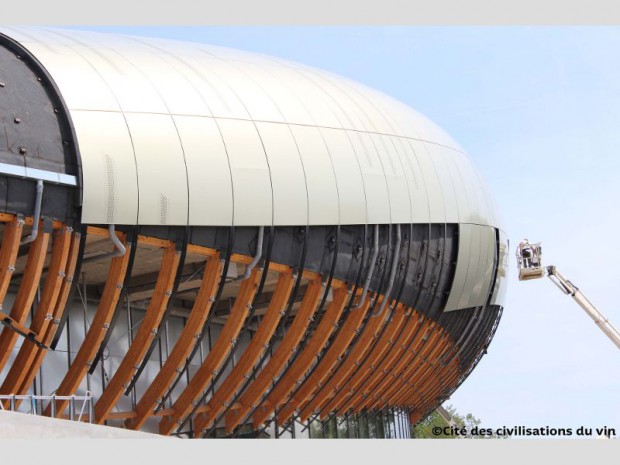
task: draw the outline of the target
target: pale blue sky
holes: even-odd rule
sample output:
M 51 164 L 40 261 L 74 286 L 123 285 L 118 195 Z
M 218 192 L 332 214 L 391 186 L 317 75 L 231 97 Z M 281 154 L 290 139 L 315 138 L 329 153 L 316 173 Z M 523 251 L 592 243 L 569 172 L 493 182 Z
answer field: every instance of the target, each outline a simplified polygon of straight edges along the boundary
M 620 435 L 620 353 L 571 298 L 565 296 L 549 281 L 517 282 L 513 247 L 523 238 L 543 242 L 544 263 L 557 265 L 613 323 L 620 328 L 620 311 L 615 294 L 619 281 L 620 181 L 620 27 L 207 27 L 203 28 L 123 27 L 92 29 L 198 41 L 266 53 L 326 69 L 370 85 L 405 102 L 438 123 L 466 149 L 487 180 L 505 219 L 505 228 L 511 240 L 511 264 L 509 289 L 503 318 L 486 357 L 449 401 L 460 413 L 474 413 L 486 427 L 514 426 L 590 427 L 613 426 Z

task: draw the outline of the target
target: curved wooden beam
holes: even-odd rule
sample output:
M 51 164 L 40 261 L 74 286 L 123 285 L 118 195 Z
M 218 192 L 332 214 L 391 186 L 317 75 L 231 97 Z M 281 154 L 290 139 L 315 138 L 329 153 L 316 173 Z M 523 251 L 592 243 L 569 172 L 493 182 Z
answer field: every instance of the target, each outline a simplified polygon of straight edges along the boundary
M 226 417 L 225 422 L 226 430 L 229 434 L 241 423 L 260 400 L 268 389 L 275 378 L 280 374 L 286 363 L 293 355 L 296 348 L 316 313 L 322 293 L 321 277 L 317 275 L 308 282 L 302 302 L 292 323 L 285 334 L 281 342 L 265 366 L 259 373 L 255 379 L 247 388 L 244 394 L 240 397 L 237 409 L 231 411 Z
M 199 291 L 186 324 L 182 332 L 164 364 L 151 383 L 136 406 L 136 416 L 125 421 L 126 428 L 138 430 L 153 412 L 159 400 L 166 392 L 178 372 L 183 366 L 184 362 L 196 344 L 197 338 L 211 311 L 218 285 L 221 279 L 222 263 L 219 259 L 219 252 L 210 257 L 207 263 Z
M 4 225 L 4 230 L 2 240 L 2 245 L 0 249 L 0 309 L 2 308 L 2 304 L 6 295 L 12 274 L 13 274 L 22 234 L 24 223 L 23 218 L 13 217 Z
M 21 284 L 10 313 L 9 317 L 20 325 L 23 325 L 28 315 L 35 297 L 44 266 L 49 241 L 50 233 L 40 230 L 34 242 L 30 244 L 30 248 Z M 3 369 L 9 358 L 12 350 L 18 338 L 18 334 L 5 327 L 0 335 L 0 370 Z
M 288 400 L 286 405 L 278 415 L 278 421 L 280 425 L 284 424 L 290 417 L 312 394 L 323 382 L 329 373 L 340 360 L 343 354 L 359 330 L 371 305 L 371 300 L 368 298 L 361 308 L 349 312 L 343 325 L 335 338 L 331 343 L 326 352 L 317 363 L 317 365 L 313 372 L 304 380 L 302 384 Z M 380 305 L 382 298 L 380 298 L 376 305 Z
M 269 416 L 276 411 L 284 401 L 288 401 L 289 394 L 295 387 L 311 366 L 313 361 L 324 347 L 334 330 L 345 306 L 349 290 L 345 287 L 338 287 L 333 292 L 333 299 L 312 336 L 304 348 L 284 375 L 277 381 L 260 408 L 255 411 L 253 418 L 254 429 L 264 423 Z
M 42 336 L 42 343 L 48 348 L 53 340 L 61 320 L 63 314 L 67 306 L 67 302 L 74 279 L 74 275 L 79 258 L 81 237 L 81 233 L 73 233 L 70 248 L 60 292 L 53 311 L 52 316 Z M 25 394 L 32 383 L 48 351 L 33 344 L 34 355 L 27 369 L 20 386 L 14 391 L 18 394 Z
M 389 313 L 385 312 L 381 317 L 371 319 L 362 332 L 358 341 L 348 354 L 346 359 L 335 372 L 331 372 L 328 380 L 318 393 L 315 398 L 305 405 L 300 412 L 300 421 L 305 422 L 313 413 L 321 410 L 329 398 L 331 397 L 338 391 L 339 387 L 344 385 L 354 370 L 366 357 L 373 343 L 380 335 L 383 331 L 389 329 L 383 324 L 390 324 L 404 317 L 405 305 L 399 304 L 395 310 L 395 316 L 390 320 L 388 320 Z
M 358 390 L 360 386 L 372 373 L 372 368 L 389 348 L 393 339 L 403 332 L 408 322 L 412 316 L 405 316 L 404 313 L 399 315 L 399 319 L 386 330 L 380 337 L 373 349 L 364 360 L 357 360 L 360 364 L 354 372 L 349 380 L 325 405 L 324 410 L 328 412 L 336 411 L 345 402 Z
M 58 396 L 68 396 L 75 393 L 82 381 L 91 364 L 108 329 L 122 290 L 132 245 L 126 243 L 126 253 L 122 256 L 112 258 L 103 292 L 98 307 L 85 338 L 65 376 L 56 391 Z M 68 400 L 56 401 L 56 417 L 60 417 L 68 404 Z M 51 416 L 51 406 L 47 406 L 44 415 Z
M 213 378 L 232 349 L 237 339 L 250 310 L 252 300 L 257 290 L 260 273 L 255 266 L 249 278 L 242 282 L 239 292 L 227 321 L 215 344 L 196 373 L 173 405 L 174 413 L 163 418 L 159 425 L 159 432 L 166 435 L 171 434 L 186 418 L 193 408 L 193 403 L 201 394 Z
M 53 318 L 53 314 L 65 275 L 67 260 L 70 252 L 71 236 L 72 229 L 64 227 L 54 233 L 51 257 L 40 301 L 29 328 L 32 333 L 43 336 L 50 322 Z M 28 373 L 28 369 L 34 358 L 38 348 L 31 340 L 25 339 L 0 389 L 1 393 L 17 393 Z
M 264 353 L 284 313 L 283 309 L 290 296 L 295 280 L 292 275 L 291 269 L 280 274 L 274 293 L 260 325 L 246 349 L 236 365 L 221 385 L 215 392 L 207 404 L 207 412 L 197 415 L 194 424 L 195 435 L 199 436 L 209 428 L 220 413 L 224 410 L 231 399 L 254 367 L 258 360 Z
M 108 415 L 118 400 L 140 364 L 156 334 L 172 293 L 174 283 L 178 268 L 181 253 L 173 247 L 164 248 L 160 269 L 153 293 L 144 317 L 134 338 L 119 366 L 94 407 L 95 417 L 95 422 L 100 425 L 106 420 Z

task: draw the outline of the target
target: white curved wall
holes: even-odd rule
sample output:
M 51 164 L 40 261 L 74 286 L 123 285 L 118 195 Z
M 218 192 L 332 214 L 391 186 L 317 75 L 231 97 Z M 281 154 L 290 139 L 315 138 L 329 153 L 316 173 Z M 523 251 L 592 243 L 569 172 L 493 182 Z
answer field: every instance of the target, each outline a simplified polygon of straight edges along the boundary
M 409 107 L 377 91 L 333 74 L 279 59 L 195 43 L 40 28 L 7 28 L 3 31 L 31 51 L 53 76 L 69 108 L 78 137 L 84 175 L 83 222 L 92 223 L 167 225 L 270 225 L 451 222 L 498 226 L 492 202 L 477 171 L 461 148 L 443 131 Z

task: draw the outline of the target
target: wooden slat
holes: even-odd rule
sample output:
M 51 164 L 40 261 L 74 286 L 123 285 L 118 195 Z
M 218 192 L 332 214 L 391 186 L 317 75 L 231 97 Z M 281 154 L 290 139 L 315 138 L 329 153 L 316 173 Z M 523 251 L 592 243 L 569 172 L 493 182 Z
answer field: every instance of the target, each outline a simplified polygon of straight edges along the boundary
M 440 354 L 427 361 L 428 368 L 435 368 L 430 375 L 426 376 L 428 369 L 422 374 L 423 380 L 418 384 L 420 377 L 409 377 L 407 371 L 398 379 L 402 388 L 393 401 L 408 405 L 414 402 L 416 395 L 416 391 L 421 391 L 426 390 L 429 384 L 438 383 L 444 383 L 443 377 L 444 373 L 449 373 L 445 381 L 447 383 L 453 375 L 453 371 L 460 372 L 460 368 L 457 358 L 455 358 L 445 365 L 441 365 L 442 354 Z M 442 338 L 442 353 L 449 353 L 455 348 L 453 341 L 445 332 Z M 390 400 L 388 398 L 386 392 L 386 399 Z
M 2 240 L 2 245 L 0 249 L 0 310 L 1 308 L 14 270 L 24 224 L 24 220 L 13 217 L 4 225 L 4 230 Z
M 106 420 L 109 413 L 123 393 L 126 386 L 131 380 L 141 362 L 149 348 L 165 312 L 172 293 L 181 253 L 173 247 L 166 247 L 164 251 L 158 276 L 153 293 L 144 317 L 134 338 L 119 366 L 94 407 L 95 422 L 100 425 Z
M 64 228 L 54 233 L 51 257 L 40 300 L 30 325 L 30 331 L 38 335 L 44 334 L 50 321 L 53 317 L 53 311 L 60 293 L 70 249 L 71 237 L 71 229 Z M 17 392 L 28 372 L 29 367 L 36 353 L 37 346 L 32 341 L 25 339 L 0 389 L 0 393 L 8 394 Z
M 74 278 L 74 274 L 79 256 L 81 233 L 73 233 L 71 244 L 61 288 L 60 293 L 54 308 L 51 321 L 49 321 L 44 333 L 42 335 L 42 342 L 45 346 L 49 347 L 53 340 L 64 312 L 67 306 L 67 302 Z M 34 355 L 20 386 L 16 390 L 16 394 L 22 395 L 27 392 L 48 351 L 34 346 Z
M 379 336 L 381 330 L 388 320 L 389 312 L 385 312 L 379 317 L 371 318 L 361 334 L 358 340 L 346 358 L 336 371 L 331 372 L 328 380 L 316 397 L 303 407 L 300 413 L 300 420 L 304 422 L 315 412 L 320 411 L 330 397 L 342 386 L 348 381 L 349 377 L 357 366 L 365 359 L 373 343 Z M 395 314 L 388 324 L 393 325 L 404 318 L 405 306 L 399 303 L 395 310 Z M 390 327 L 388 326 L 385 331 Z
M 336 324 L 346 304 L 348 293 L 347 287 L 342 287 L 333 291 L 333 298 L 315 331 L 305 347 L 285 373 L 277 382 L 263 403 L 262 408 L 257 409 L 253 416 L 253 424 L 255 428 L 264 423 L 267 418 L 286 400 L 288 395 L 296 386 L 311 366 L 312 361 L 316 358 L 318 353 L 323 349 L 329 338 L 336 328 Z
M 398 339 L 391 346 L 382 360 L 372 371 L 371 375 L 367 378 L 359 390 L 344 403 L 339 410 L 337 414 L 341 415 L 352 408 L 356 411 L 359 411 L 359 404 L 364 401 L 375 391 L 375 387 L 383 378 L 385 374 L 390 373 L 399 356 L 405 352 L 416 335 L 420 333 L 417 320 L 409 319 L 408 323 Z
M 208 260 L 198 294 L 186 324 L 163 366 L 145 392 L 136 406 L 136 416 L 125 422 L 126 428 L 138 430 L 152 413 L 159 399 L 163 396 L 178 373 L 177 370 L 181 368 L 195 345 L 198 337 L 210 313 L 220 280 L 223 266 L 217 253 Z
M 63 396 L 73 395 L 77 390 L 90 366 L 105 336 L 119 299 L 127 269 L 131 246 L 126 244 L 126 253 L 122 256 L 112 258 L 105 285 L 97 309 L 85 338 L 65 376 L 56 391 L 56 395 Z M 61 416 L 69 401 L 57 401 L 56 417 Z M 44 413 L 47 417 L 51 415 L 51 407 L 47 407 Z
M 215 392 L 207 405 L 208 411 L 195 417 L 194 428 L 197 435 L 210 427 L 218 415 L 225 409 L 227 404 L 234 395 L 266 349 L 267 344 L 272 337 L 284 313 L 284 308 L 292 290 L 295 281 L 290 268 L 285 272 L 280 274 L 274 293 L 260 325 L 246 349 L 236 365 L 221 385 Z
M 424 364 L 427 357 L 432 357 L 435 352 L 439 349 L 439 342 L 441 338 L 441 334 L 436 324 L 427 342 L 419 352 L 409 347 L 404 348 L 399 353 L 394 355 L 394 361 L 385 373 L 379 375 L 376 380 L 368 388 L 366 392 L 367 395 L 359 407 L 359 409 L 369 408 L 377 402 L 384 390 L 391 390 L 397 388 L 399 375 L 417 361 L 421 364 Z
M 286 363 L 293 355 L 293 351 L 299 343 L 315 314 L 322 294 L 322 287 L 320 275 L 308 282 L 302 302 L 292 323 L 288 329 L 281 342 L 265 366 L 258 374 L 254 380 L 247 388 L 245 392 L 239 399 L 239 408 L 230 412 L 226 417 L 226 430 L 230 433 L 242 422 L 254 407 L 262 398 L 264 394 L 271 384 L 274 378 L 280 374 Z
M 278 423 L 282 426 L 290 417 L 320 386 L 342 356 L 359 330 L 371 305 L 370 299 L 367 299 L 361 308 L 349 312 L 343 325 L 335 338 L 331 343 L 313 371 L 303 382 L 303 383 L 288 400 L 285 406 L 278 414 Z M 381 296 L 376 304 L 380 306 Z
M 30 244 L 30 248 L 21 284 L 9 316 L 18 324 L 23 325 L 27 317 L 35 297 L 38 287 L 46 257 L 50 234 L 40 230 L 34 242 Z M 5 327 L 0 337 L 0 370 L 2 370 L 7 362 L 18 337 L 18 334 Z
M 355 393 L 360 386 L 372 373 L 372 367 L 378 361 L 391 345 L 390 341 L 394 339 L 404 330 L 405 326 L 412 316 L 406 317 L 404 313 L 397 315 L 399 319 L 382 334 L 371 352 L 368 353 L 366 358 L 357 362 L 362 364 L 355 371 L 347 382 L 325 405 L 324 410 L 327 412 L 335 411 Z
M 174 414 L 163 418 L 159 425 L 159 433 L 167 435 L 171 433 L 178 427 L 178 422 L 182 422 L 192 410 L 193 402 L 198 398 L 214 377 L 214 373 L 220 370 L 221 366 L 233 347 L 237 339 L 250 310 L 251 303 L 257 289 L 260 273 L 257 266 L 252 271 L 250 277 L 242 282 L 240 289 L 230 314 L 223 329 L 214 345 L 201 366 L 173 405 Z
M 387 380 L 383 381 L 377 392 L 385 385 L 385 389 L 381 393 L 388 400 L 397 391 L 401 389 L 403 379 L 409 380 L 419 367 L 424 364 L 427 357 L 431 356 L 439 348 L 444 346 L 439 343 L 443 333 L 436 323 L 428 340 L 425 344 L 422 338 L 423 334 L 419 334 L 403 358 Z M 390 386 L 386 386 L 389 382 Z

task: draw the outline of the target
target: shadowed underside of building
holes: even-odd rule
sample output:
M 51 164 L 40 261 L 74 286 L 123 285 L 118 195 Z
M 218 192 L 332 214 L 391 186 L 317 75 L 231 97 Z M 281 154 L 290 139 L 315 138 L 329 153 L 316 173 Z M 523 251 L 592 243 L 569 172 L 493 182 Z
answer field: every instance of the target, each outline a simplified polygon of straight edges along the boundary
M 5 28 L 0 36 L 0 190 L 0 296 L 4 326 L 0 338 L 0 395 L 38 394 L 64 396 L 92 395 L 94 420 L 99 424 L 191 437 L 282 436 L 408 437 L 410 425 L 422 420 L 465 380 L 487 349 L 502 314 L 507 239 L 482 178 L 458 144 L 427 119 L 384 94 L 326 72 L 271 57 L 204 45 L 144 38 L 37 28 Z M 72 404 L 64 399 L 34 405 L 43 415 L 66 417 Z

